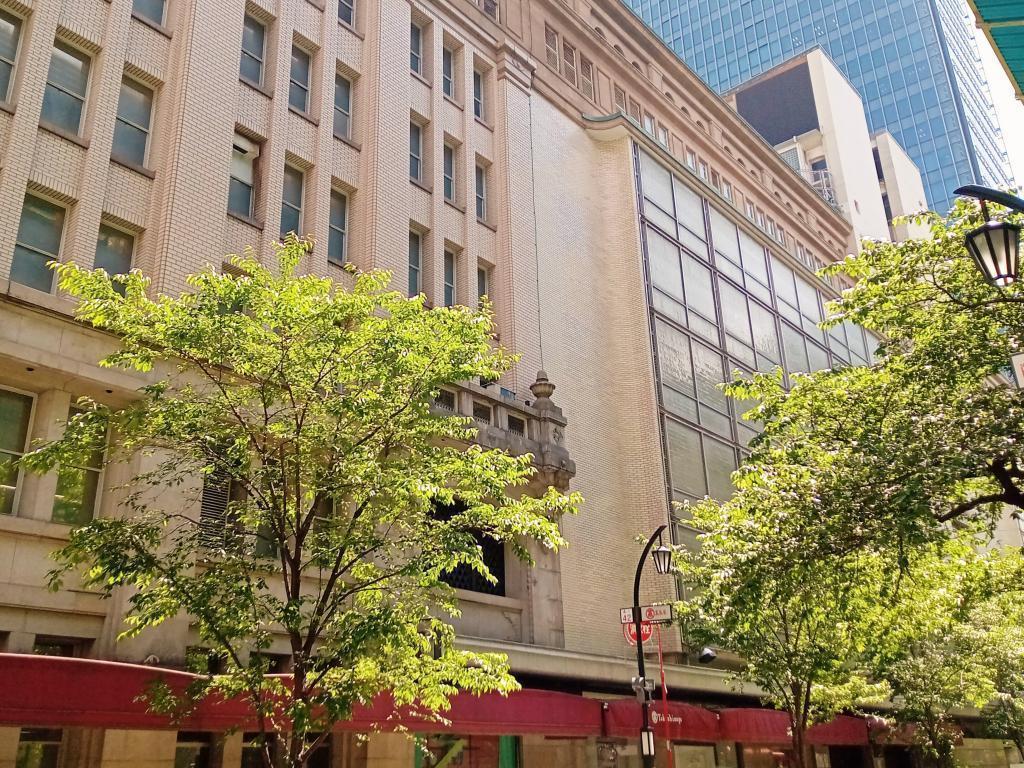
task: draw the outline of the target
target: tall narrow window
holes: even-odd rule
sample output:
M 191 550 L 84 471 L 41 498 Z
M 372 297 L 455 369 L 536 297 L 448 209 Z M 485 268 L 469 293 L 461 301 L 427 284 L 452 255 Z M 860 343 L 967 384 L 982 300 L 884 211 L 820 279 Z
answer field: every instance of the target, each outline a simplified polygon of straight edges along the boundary
M 655 133 L 656 120 L 650 113 L 644 113 L 642 123 L 644 130 L 653 136 Z
M 455 202 L 455 149 L 452 145 L 445 143 L 443 149 L 444 198 L 451 202 Z
M 475 171 L 476 218 L 482 221 L 487 221 L 487 170 L 484 166 L 477 164 Z
M 615 84 L 614 89 L 614 104 L 619 111 L 624 114 L 627 112 L 627 106 L 626 95 L 623 89 Z
M 263 86 L 263 79 L 266 43 L 266 26 L 249 14 L 245 14 L 243 25 L 243 31 L 240 64 L 240 77 L 258 86 Z
M 94 268 L 105 270 L 110 275 L 126 274 L 131 270 L 135 239 L 133 235 L 105 224 L 100 224 L 96 253 L 94 259 Z
M 52 290 L 53 272 L 48 268 L 49 263 L 58 259 L 66 212 L 64 208 L 32 195 L 25 196 L 16 242 L 10 276 L 11 280 L 47 292 Z
M 254 214 L 256 166 L 256 161 L 259 155 L 259 145 L 243 136 L 236 133 L 233 141 L 229 188 L 228 210 L 233 214 L 246 218 L 252 218 Z
M 290 232 L 300 234 L 302 223 L 302 212 L 304 177 L 303 172 L 291 166 L 285 165 L 284 174 L 280 232 L 282 236 Z
M 421 75 L 423 74 L 422 46 L 423 40 L 423 32 L 421 27 L 415 23 L 411 23 L 410 30 L 410 67 L 411 71 Z
M 478 69 L 474 69 L 473 78 L 474 116 L 484 121 L 486 119 L 485 108 L 484 79 L 484 74 Z
M 163 25 L 165 16 L 166 6 L 166 0 L 133 0 L 133 14 L 148 20 L 158 25 Z
M 490 285 L 489 272 L 487 268 L 482 266 L 478 266 L 477 271 L 477 284 L 478 300 L 490 295 Z
M 199 532 L 198 541 L 203 548 L 214 550 L 224 550 L 238 545 L 240 541 L 236 510 L 230 505 L 245 501 L 245 490 L 243 484 L 233 481 L 227 470 L 222 467 L 216 467 L 213 471 L 204 476 L 200 502 Z
M 93 519 L 99 492 L 105 445 L 105 440 L 98 444 L 81 450 L 72 463 L 62 463 L 58 469 L 57 484 L 52 511 L 52 519 L 57 522 L 72 524 L 83 524 Z M 68 420 L 82 411 L 72 406 L 68 415 Z
M 411 230 L 409 235 L 408 272 L 408 296 L 413 297 L 420 293 L 421 258 L 422 240 L 421 235 Z
M 22 20 L 0 9 L 0 101 L 8 101 L 10 97 L 10 90 L 19 46 Z
M 338 15 L 339 21 L 343 22 L 349 26 L 354 26 L 355 17 L 354 0 L 339 0 L 338 5 Z
M 289 105 L 302 113 L 307 113 L 309 106 L 309 92 L 311 61 L 311 55 L 297 45 L 293 45 L 292 49 L 290 69 L 289 100 Z
M 659 125 L 657 132 L 658 140 L 663 146 L 668 147 L 669 145 L 669 133 L 667 128 L 663 125 Z
M 54 42 L 44 95 L 41 118 L 46 122 L 73 134 L 78 134 L 81 127 L 90 68 L 90 58 L 80 51 L 58 40 Z
M 560 69 L 559 68 L 558 33 L 549 26 L 545 24 L 545 47 L 547 64 L 556 70 Z
M 632 98 L 628 98 L 628 107 L 629 115 L 634 118 L 637 122 L 641 122 L 641 108 L 638 102 L 637 102 Z
M 26 451 L 33 401 L 31 397 L 0 388 L 0 514 L 10 515 L 14 513 L 17 491 L 21 472 L 16 462 Z
M 422 159 L 422 127 L 418 124 L 410 121 L 409 169 L 410 180 L 421 181 L 423 172 Z
M 580 88 L 583 94 L 589 99 L 594 100 L 595 95 L 594 84 L 594 80 L 593 63 L 584 56 L 580 55 Z
M 149 138 L 153 103 L 153 91 L 130 79 L 123 78 L 118 103 L 113 140 L 112 157 L 125 162 L 141 167 L 145 165 Z
M 330 198 L 329 234 L 327 258 L 329 262 L 340 265 L 344 264 L 346 260 L 347 220 L 347 205 L 348 201 L 346 195 L 340 192 L 332 190 Z
M 334 110 L 334 121 L 333 132 L 335 136 L 342 138 L 351 138 L 351 99 L 352 83 L 338 72 L 335 79 Z
M 454 306 L 456 298 L 456 256 L 454 252 L 447 249 L 444 252 L 444 306 L 449 307 Z
M 455 56 L 453 49 L 445 44 L 442 50 L 442 84 L 443 94 L 448 97 L 454 99 L 455 97 L 455 64 L 454 60 Z
M 568 81 L 574 86 L 576 86 L 576 48 L 563 39 L 562 48 L 563 70 L 563 74 Z

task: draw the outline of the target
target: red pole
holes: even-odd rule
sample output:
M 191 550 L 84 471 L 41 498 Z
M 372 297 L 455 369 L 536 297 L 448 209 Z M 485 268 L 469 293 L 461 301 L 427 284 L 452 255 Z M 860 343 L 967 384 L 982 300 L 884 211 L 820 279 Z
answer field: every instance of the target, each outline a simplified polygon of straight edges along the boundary
M 665 725 L 666 733 L 666 751 L 668 756 L 667 761 L 668 768 L 674 768 L 674 756 L 672 748 L 671 740 L 668 736 L 668 698 L 667 687 L 664 668 L 662 646 L 660 629 L 660 625 L 656 625 L 658 644 L 658 653 L 663 699 L 663 721 Z

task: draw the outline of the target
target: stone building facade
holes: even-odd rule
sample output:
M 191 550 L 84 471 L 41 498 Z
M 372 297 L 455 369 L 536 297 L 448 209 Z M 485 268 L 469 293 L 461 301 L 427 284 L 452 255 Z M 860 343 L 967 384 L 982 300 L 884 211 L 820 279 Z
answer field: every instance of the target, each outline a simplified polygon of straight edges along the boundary
M 498 594 L 462 589 L 461 644 L 505 653 L 527 685 L 588 696 L 627 696 L 634 663 L 618 622 L 618 607 L 628 605 L 640 537 L 670 520 L 669 499 L 722 491 L 723 473 L 738 460 L 746 436 L 728 406 L 715 417 L 709 386 L 730 364 L 805 367 L 833 359 L 837 348 L 805 326 L 835 288 L 815 279 L 813 269 L 844 255 L 851 225 L 831 208 L 621 4 L 610 0 L 151 0 L 0 0 L 0 513 L 0 652 L 46 653 L 177 667 L 195 638 L 186 616 L 129 643 L 116 643 L 121 608 L 81 590 L 46 591 L 48 556 L 78 519 L 118 513 L 115 488 L 133 468 L 93 473 L 85 501 L 64 504 L 57 477 L 18 474 L 8 464 L 35 439 L 53 436 L 78 396 L 123 403 L 143 382 L 96 364 L 116 341 L 71 320 L 71 303 L 54 289 L 44 264 L 52 259 L 148 273 L 157 292 L 178 293 L 187 275 L 250 246 L 263 258 L 290 228 L 317 240 L 308 269 L 345 282 L 343 264 L 392 270 L 396 289 L 424 293 L 433 305 L 493 300 L 501 343 L 522 359 L 504 379 L 486 388 L 469 383 L 439 405 L 478 418 L 481 442 L 533 453 L 551 482 L 583 492 L 584 511 L 563 524 L 571 546 L 528 571 L 510 566 Z M 0 766 L 159 766 L 240 763 L 242 734 L 214 744 L 201 734 L 109 728 L 44 729 L 6 719 L 0 731 Z M 479 737 L 463 766 L 635 765 L 634 743 L 523 734 Z M 698 703 L 744 703 L 719 670 L 689 664 L 677 637 L 664 633 L 669 689 Z M 338 737 L 329 760 L 336 767 L 429 765 L 405 737 L 378 733 L 365 742 Z M 762 360 L 749 317 L 746 334 L 736 330 L 722 284 L 757 294 L 777 337 L 788 326 L 805 350 L 801 364 L 779 340 Z M 709 271 L 718 259 L 760 251 L 763 267 L 797 280 L 790 309 L 775 300 L 775 277 L 747 288 L 743 260 L 738 275 Z M 679 345 L 665 346 L 663 326 L 708 352 L 680 379 Z M 713 299 L 692 294 L 686 254 L 702 260 Z M 693 759 L 734 765 L 736 744 L 711 745 Z M 647 602 L 675 598 L 674 585 L 653 577 L 643 585 Z

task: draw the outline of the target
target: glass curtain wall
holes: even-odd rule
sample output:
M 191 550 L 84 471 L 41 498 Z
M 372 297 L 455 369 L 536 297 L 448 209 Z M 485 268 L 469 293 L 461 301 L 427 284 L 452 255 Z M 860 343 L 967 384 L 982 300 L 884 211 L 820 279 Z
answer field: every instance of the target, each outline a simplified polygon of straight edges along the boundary
M 642 239 L 647 266 L 649 302 L 657 363 L 669 486 L 674 501 L 695 500 L 708 495 L 722 500 L 732 492 L 730 477 L 760 425 L 741 418 L 751 405 L 728 399 L 718 386 L 738 373 L 767 372 L 780 367 L 788 374 L 870 362 L 874 340 L 860 328 L 848 323 L 826 332 L 819 328 L 829 296 L 821 290 L 825 286 L 808 271 L 766 247 L 724 213 L 729 203 L 706 199 L 635 144 Z M 679 520 L 676 542 L 696 546 L 696 533 Z

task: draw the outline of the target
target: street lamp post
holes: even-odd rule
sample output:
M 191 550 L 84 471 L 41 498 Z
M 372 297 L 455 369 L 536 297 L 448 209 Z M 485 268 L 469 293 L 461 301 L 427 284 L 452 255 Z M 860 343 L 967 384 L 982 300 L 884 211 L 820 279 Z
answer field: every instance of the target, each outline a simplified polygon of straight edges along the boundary
M 965 245 L 988 282 L 996 287 L 1004 287 L 1020 280 L 1020 261 L 1019 257 L 1021 228 L 1015 224 L 989 220 L 986 202 L 994 202 L 1018 212 L 1024 213 L 1024 199 L 1001 191 L 976 185 L 966 185 L 955 190 L 955 194 L 980 200 L 985 223 L 968 233 L 965 239 Z
M 649 686 L 646 676 L 642 632 L 642 621 L 640 597 L 640 583 L 644 566 L 649 553 L 654 561 L 656 570 L 662 576 L 670 571 L 672 550 L 661 542 L 662 533 L 668 526 L 660 525 L 648 540 L 637 565 L 634 582 L 632 611 L 636 638 L 638 677 L 634 681 L 634 687 L 640 701 L 642 713 L 642 723 L 640 747 L 643 768 L 653 768 L 655 747 L 654 733 L 650 726 L 649 715 L 649 705 L 653 682 Z M 660 545 L 652 552 L 655 539 Z

